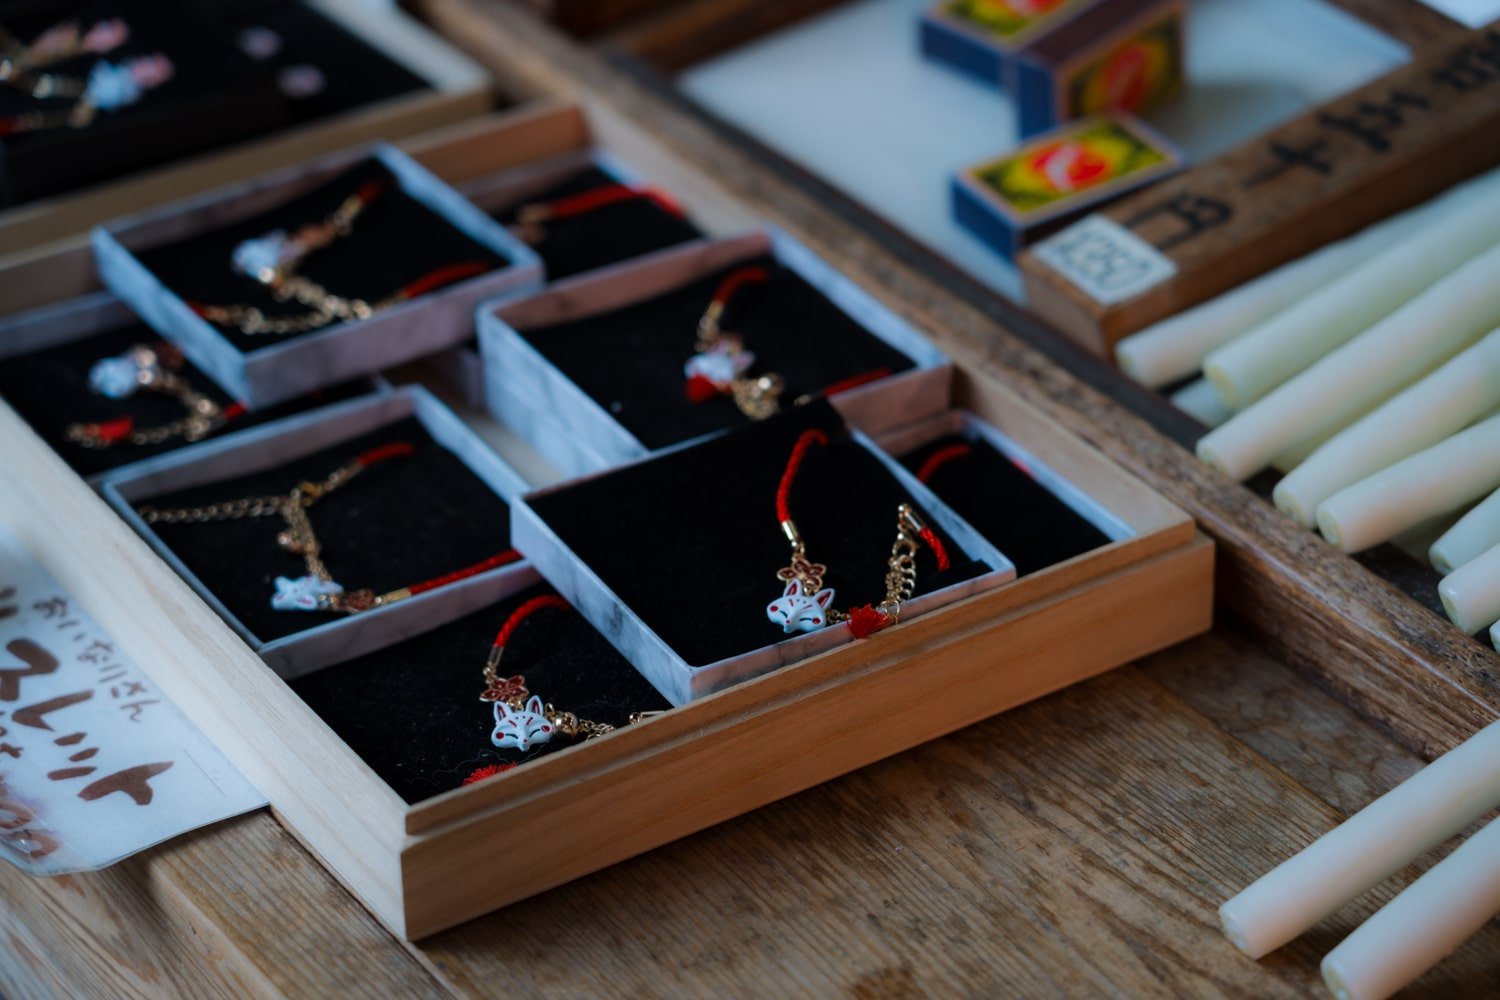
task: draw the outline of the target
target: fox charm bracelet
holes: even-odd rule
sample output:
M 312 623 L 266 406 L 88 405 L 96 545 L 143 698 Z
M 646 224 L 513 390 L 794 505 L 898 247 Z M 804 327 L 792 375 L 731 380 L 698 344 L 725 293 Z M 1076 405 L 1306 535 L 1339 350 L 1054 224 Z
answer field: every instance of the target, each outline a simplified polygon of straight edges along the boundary
M 785 585 L 782 595 L 767 606 L 768 620 L 782 627 L 784 633 L 815 631 L 832 624 L 846 624 L 854 638 L 862 638 L 898 622 L 903 603 L 914 595 L 917 578 L 916 558 L 923 542 L 933 552 L 939 571 L 947 570 L 951 564 L 944 545 L 934 531 L 926 526 L 909 503 L 898 506 L 896 534 L 887 564 L 884 599 L 876 606 L 864 605 L 845 612 L 832 608 L 834 589 L 822 587 L 827 566 L 809 561 L 804 541 L 790 513 L 790 492 L 802 464 L 813 445 L 828 445 L 828 436 L 821 430 L 807 430 L 797 439 L 777 492 L 777 519 L 792 549 L 791 562 L 776 575 Z

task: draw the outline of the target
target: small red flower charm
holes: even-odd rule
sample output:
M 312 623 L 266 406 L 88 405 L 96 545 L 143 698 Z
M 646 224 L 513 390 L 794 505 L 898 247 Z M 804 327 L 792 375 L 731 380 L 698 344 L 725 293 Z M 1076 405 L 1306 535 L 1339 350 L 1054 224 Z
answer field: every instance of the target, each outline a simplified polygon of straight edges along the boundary
M 503 702 L 507 703 L 515 699 L 526 699 L 530 693 L 523 675 L 515 675 L 507 678 L 494 678 L 481 696 L 481 701 L 492 702 Z

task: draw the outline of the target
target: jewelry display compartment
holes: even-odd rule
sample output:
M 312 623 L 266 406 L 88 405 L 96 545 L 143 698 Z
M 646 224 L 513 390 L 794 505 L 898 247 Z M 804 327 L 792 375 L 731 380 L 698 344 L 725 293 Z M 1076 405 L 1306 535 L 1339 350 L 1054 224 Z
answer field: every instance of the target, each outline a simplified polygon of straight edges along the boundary
M 121 469 L 102 478 L 101 492 L 108 502 L 244 641 L 281 675 L 289 678 L 328 663 L 381 648 L 534 584 L 538 577 L 511 545 L 508 506 L 527 489 L 523 480 L 448 409 L 420 387 L 407 387 L 323 408 Z M 354 584 L 390 598 L 372 608 L 348 614 L 295 603 L 296 597 L 315 598 L 312 569 L 301 575 L 301 550 L 280 542 L 297 528 L 268 503 L 259 517 L 233 509 L 239 497 L 284 499 L 298 484 L 321 483 L 337 471 L 362 462 L 362 470 L 302 506 L 315 540 L 311 552 L 331 565 L 322 575 L 340 577 L 352 586 L 337 597 L 354 599 Z M 204 516 L 152 517 L 150 510 L 205 511 Z
M 538 285 L 542 271 L 534 252 L 395 147 L 381 145 L 340 155 L 115 222 L 93 231 L 95 261 L 103 282 L 225 389 L 251 407 L 266 406 L 459 344 L 470 336 L 473 308 L 481 299 Z
M 755 422 L 726 390 L 694 400 L 688 363 L 713 354 L 697 345 L 711 303 L 721 311 L 724 336 L 743 340 L 743 350 L 757 356 L 747 371 L 736 370 L 736 383 L 767 377 L 783 378 L 782 405 L 826 394 L 851 425 L 872 434 L 946 408 L 952 369 L 947 359 L 912 327 L 795 241 L 773 230 L 763 229 L 706 243 L 692 244 L 560 283 L 533 295 L 519 295 L 482 306 L 478 320 L 488 408 L 549 460 L 570 475 L 587 474 Z
M 193 4 L 177 1 L 186 19 L 209 23 L 211 32 L 227 40 L 229 52 L 186 53 L 189 63 L 250 64 L 255 87 L 233 106 L 225 95 L 202 87 L 198 100 L 208 111 L 194 127 L 181 127 L 158 143 L 134 142 L 154 165 L 91 174 L 89 185 L 80 185 L 81 171 L 92 171 L 94 160 L 110 161 L 91 147 L 47 180 L 55 192 L 0 214 L 0 254 L 19 254 L 46 243 L 84 234 L 94 224 L 355 145 L 412 135 L 482 113 L 495 101 L 487 73 L 453 46 L 393 5 L 354 0 L 241 0 L 232 4 Z M 127 20 L 149 5 L 119 3 Z M 59 11 L 84 9 L 80 3 L 51 4 Z M 106 14 L 106 4 L 91 4 L 87 10 Z M 181 59 L 180 45 L 163 54 Z M 116 142 L 112 157 L 128 155 Z M 172 0 L 155 6 L 175 9 Z
M 966 374 L 957 380 L 955 404 L 991 425 L 1119 518 L 1134 534 L 1000 586 L 599 738 L 573 744 L 497 776 L 411 804 L 394 791 L 152 548 L 111 512 L 9 408 L 0 401 L 0 446 L 15 473 L 0 484 L 0 515 L 122 646 L 272 802 L 278 816 L 391 931 L 411 939 L 428 935 L 748 811 L 1198 634 L 1210 626 L 1213 591 L 1213 549 L 1185 514 L 994 381 Z M 675 566 L 659 558 L 641 569 L 675 587 Z M 666 526 L 622 524 L 621 531 L 650 531 L 670 543 Z M 678 591 L 685 613 L 695 612 L 697 595 Z M 774 586 L 777 561 L 757 570 Z M 353 705 L 363 696 L 356 682 L 345 694 Z M 338 661 L 344 651 L 326 650 L 319 663 Z M 159 461 L 180 463 L 187 450 Z M 772 497 L 763 517 L 774 520 Z
M 92 390 L 91 375 L 96 365 L 145 345 L 155 352 L 171 347 L 109 292 L 98 292 L 28 313 L 0 318 L 0 398 L 4 398 L 77 473 L 95 484 L 108 471 L 188 446 L 188 435 L 169 432 L 190 414 L 183 404 L 158 392 L 136 391 L 121 399 Z M 217 413 L 206 433 L 195 440 L 214 439 L 315 407 L 375 391 L 378 380 L 364 379 L 345 383 L 266 409 L 249 411 L 238 404 L 183 358 L 172 373 L 211 402 Z M 88 443 L 79 440 L 80 432 L 88 432 Z
M 687 704 L 724 687 L 853 642 L 852 629 L 833 618 L 841 605 L 879 606 L 898 506 L 908 504 L 937 537 L 938 558 L 914 541 L 915 587 L 899 609 L 905 622 L 1014 579 L 1013 564 L 858 431 L 849 431 L 826 400 L 775 415 L 762 423 L 601 474 L 530 494 L 513 508 L 513 538 L 541 573 L 675 705 Z M 787 540 L 776 513 L 782 494 L 818 568 L 819 582 L 790 595 L 791 576 L 776 576 L 787 559 Z M 827 601 L 808 605 L 812 632 L 768 622 L 767 612 L 816 594 Z M 790 461 L 808 435 L 817 436 L 816 446 Z

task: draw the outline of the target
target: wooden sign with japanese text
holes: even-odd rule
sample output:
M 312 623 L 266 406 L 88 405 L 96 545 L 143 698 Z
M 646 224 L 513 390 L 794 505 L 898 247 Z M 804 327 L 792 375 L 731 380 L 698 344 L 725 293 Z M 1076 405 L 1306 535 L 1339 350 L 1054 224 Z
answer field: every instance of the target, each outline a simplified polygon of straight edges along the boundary
M 1424 200 L 1448 186 L 1500 163 L 1500 29 L 1466 33 L 1459 42 L 1438 47 L 1377 81 L 1315 109 L 1237 149 L 1125 199 L 1094 216 L 1089 240 L 1071 237 L 1068 229 L 1021 256 L 1030 308 L 1086 347 L 1108 355 L 1121 337 L 1236 286 L 1264 272 Z M 1151 282 L 1115 280 L 1116 275 L 1151 273 Z

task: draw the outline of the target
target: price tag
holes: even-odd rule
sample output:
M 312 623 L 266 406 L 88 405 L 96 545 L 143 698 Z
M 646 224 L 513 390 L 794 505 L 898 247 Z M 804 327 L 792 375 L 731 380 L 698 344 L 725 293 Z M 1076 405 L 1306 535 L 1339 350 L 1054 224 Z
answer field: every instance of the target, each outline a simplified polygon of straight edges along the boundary
M 1100 304 L 1114 304 L 1133 297 L 1173 277 L 1178 269 L 1168 257 L 1126 229 L 1105 216 L 1092 214 L 1036 245 L 1034 252 L 1037 258 L 1061 274 Z
M 169 838 L 264 805 L 265 799 L 176 708 L 4 527 L 0 524 L 0 857 L 33 874 L 51 875 L 99 869 Z

